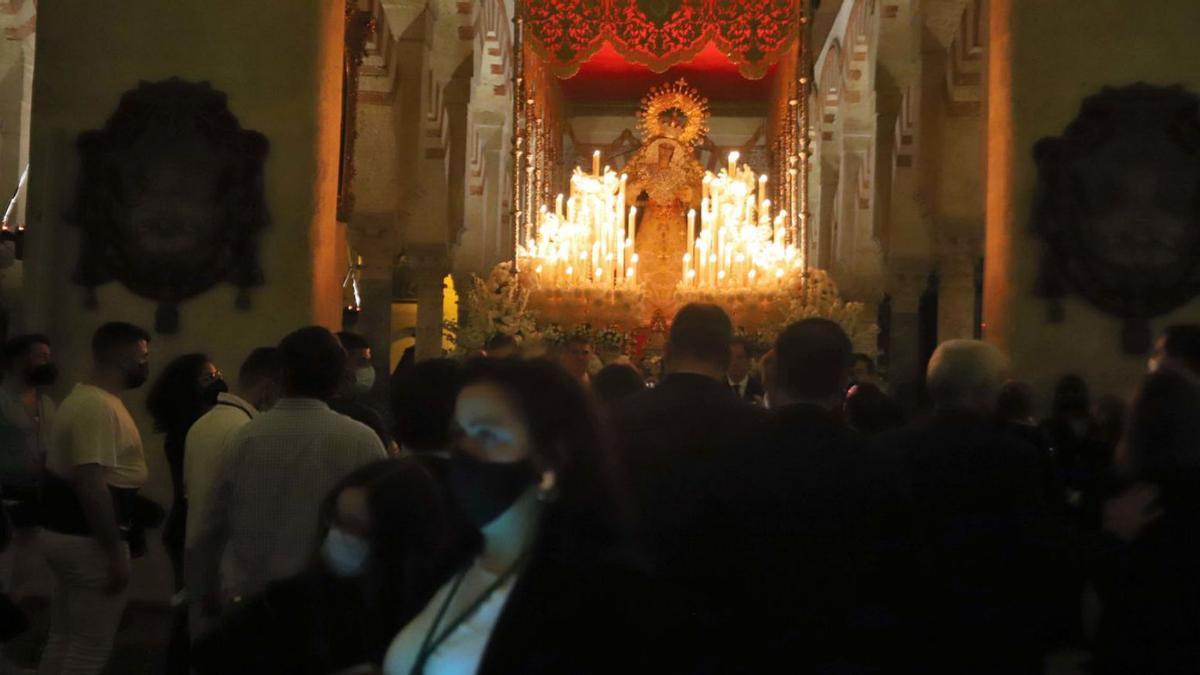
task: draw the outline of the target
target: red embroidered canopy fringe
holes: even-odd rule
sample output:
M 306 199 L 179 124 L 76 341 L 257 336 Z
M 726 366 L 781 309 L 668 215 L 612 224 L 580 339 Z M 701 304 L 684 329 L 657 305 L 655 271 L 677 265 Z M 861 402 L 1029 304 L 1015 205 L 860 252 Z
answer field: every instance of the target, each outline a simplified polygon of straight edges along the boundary
M 800 35 L 800 0 L 527 0 L 522 7 L 530 46 L 547 61 L 555 75 L 561 78 L 569 77 L 607 41 L 625 58 L 659 72 L 695 57 L 710 41 L 737 66 L 744 77 L 759 80 Z

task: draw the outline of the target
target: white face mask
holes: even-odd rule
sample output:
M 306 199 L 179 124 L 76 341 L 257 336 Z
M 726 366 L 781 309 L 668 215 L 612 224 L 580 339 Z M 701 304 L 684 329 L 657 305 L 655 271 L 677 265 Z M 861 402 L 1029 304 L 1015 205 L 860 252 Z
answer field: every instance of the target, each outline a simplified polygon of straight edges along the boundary
M 367 366 L 355 370 L 355 385 L 358 390 L 362 392 L 367 392 L 371 391 L 375 383 L 376 375 L 375 367 Z
M 322 558 L 329 571 L 339 577 L 351 577 L 360 576 L 365 570 L 370 553 L 370 543 L 360 537 L 349 534 L 338 528 L 330 528 L 321 550 Z

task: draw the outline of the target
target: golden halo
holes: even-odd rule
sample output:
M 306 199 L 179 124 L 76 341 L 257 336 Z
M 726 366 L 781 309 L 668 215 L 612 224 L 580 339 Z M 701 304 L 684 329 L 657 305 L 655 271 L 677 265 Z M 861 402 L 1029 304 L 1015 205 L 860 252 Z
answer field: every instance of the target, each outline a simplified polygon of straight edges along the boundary
M 667 137 L 689 146 L 693 145 L 708 132 L 707 121 L 709 113 L 708 100 L 691 87 L 682 78 L 676 82 L 656 86 L 642 99 L 639 117 L 639 129 L 645 141 L 660 137 Z

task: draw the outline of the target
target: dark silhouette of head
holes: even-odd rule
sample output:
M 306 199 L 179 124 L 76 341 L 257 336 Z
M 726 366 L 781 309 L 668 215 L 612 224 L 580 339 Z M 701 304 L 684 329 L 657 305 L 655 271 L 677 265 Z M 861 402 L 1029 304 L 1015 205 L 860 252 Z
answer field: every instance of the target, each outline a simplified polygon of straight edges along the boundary
M 393 381 L 392 406 L 396 429 L 400 443 L 404 449 L 416 452 L 434 452 L 448 450 L 453 442 L 452 430 L 454 410 L 462 375 L 462 367 L 457 361 L 442 358 L 426 360 L 415 364 L 407 370 L 400 372 Z
M 1200 324 L 1179 324 L 1168 327 L 1155 345 L 1155 351 L 1152 358 L 1153 368 L 1164 362 L 1174 362 L 1189 370 L 1194 374 L 1200 375 Z
M 1055 387 L 1053 398 L 1053 415 L 1058 418 L 1083 417 L 1090 417 L 1091 407 L 1089 390 L 1085 380 L 1078 375 L 1070 374 L 1060 378 Z
M 1162 486 L 1168 501 L 1181 498 L 1196 500 L 1197 487 L 1200 483 L 1200 382 L 1185 369 L 1161 369 L 1143 381 L 1131 405 L 1127 430 L 1119 463 L 1121 469 L 1132 478 L 1156 483 Z
M 620 363 L 615 363 L 605 366 L 592 381 L 592 389 L 603 403 L 610 404 L 624 397 L 645 389 L 645 384 L 641 376 L 633 366 Z
M 310 326 L 291 333 L 280 342 L 278 350 L 284 396 L 295 398 L 308 398 L 327 401 L 334 396 L 343 377 L 346 359 L 346 353 L 336 336 L 327 329 L 317 326 Z
M 1003 385 L 997 398 L 996 409 L 996 415 L 997 421 L 1003 424 L 1030 424 L 1035 418 L 1034 391 L 1026 382 L 1011 380 Z
M 503 333 L 496 333 L 487 340 L 484 346 L 484 354 L 490 358 L 509 358 L 514 357 L 518 354 L 519 346 L 517 342 L 513 336 Z
M 851 427 L 865 434 L 875 434 L 899 428 L 903 425 L 903 410 L 875 384 L 868 382 L 861 382 L 851 387 L 847 395 L 845 403 L 846 420 Z
M 715 304 L 691 303 L 680 309 L 673 319 L 665 349 L 665 357 L 668 372 L 693 371 L 711 375 L 715 378 L 724 377 L 729 368 L 731 357 L 731 345 L 734 337 L 732 323 L 727 313 Z
M 161 372 L 151 388 L 146 401 L 146 407 L 154 420 L 156 429 L 161 432 L 184 432 L 216 402 L 206 398 L 205 388 L 199 380 L 211 361 L 207 355 L 200 353 L 193 353 L 180 356 L 172 360 Z
M 790 324 L 778 337 L 775 344 L 776 362 L 776 391 L 791 402 L 840 400 L 848 385 L 853 353 L 851 342 L 843 329 L 833 321 L 821 318 L 809 318 Z

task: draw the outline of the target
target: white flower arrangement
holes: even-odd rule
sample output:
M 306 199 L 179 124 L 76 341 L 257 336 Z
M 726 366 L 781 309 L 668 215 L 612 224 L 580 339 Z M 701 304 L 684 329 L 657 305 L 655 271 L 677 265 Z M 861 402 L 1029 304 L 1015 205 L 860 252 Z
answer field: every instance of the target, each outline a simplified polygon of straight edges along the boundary
M 594 338 L 595 346 L 599 349 L 605 349 L 617 352 L 623 352 L 630 339 L 628 334 L 613 327 L 608 327 L 595 334 Z
M 860 302 L 847 302 L 842 299 L 835 282 L 825 270 L 810 269 L 798 278 L 791 287 L 791 299 L 781 329 L 791 323 L 808 318 L 825 318 L 839 324 L 851 339 L 856 351 L 874 355 L 878 326 L 865 315 L 865 306 Z
M 485 280 L 474 276 L 472 288 L 460 301 L 466 304 L 467 323 L 456 327 L 456 345 L 460 351 L 468 352 L 481 349 L 488 339 L 498 334 L 510 335 L 519 343 L 537 338 L 538 332 L 533 313 L 527 309 L 529 291 L 522 287 L 511 262 L 503 262 L 496 265 Z

